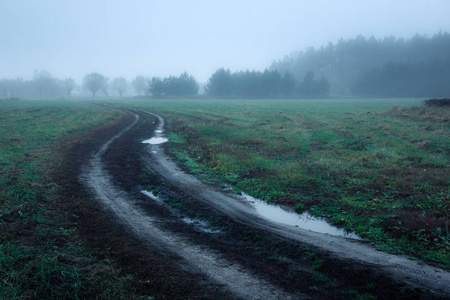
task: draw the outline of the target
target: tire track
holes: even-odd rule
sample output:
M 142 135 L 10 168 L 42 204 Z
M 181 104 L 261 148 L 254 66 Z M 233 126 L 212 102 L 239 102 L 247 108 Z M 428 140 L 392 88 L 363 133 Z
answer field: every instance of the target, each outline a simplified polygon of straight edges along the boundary
M 158 220 L 144 212 L 136 203 L 132 196 L 113 184 L 112 179 L 105 169 L 103 158 L 113 142 L 118 139 L 139 122 L 139 115 L 132 113 L 134 119 L 132 123 L 110 139 L 95 153 L 90 161 L 83 167 L 80 179 L 98 201 L 107 209 L 114 213 L 122 224 L 147 243 L 151 247 L 155 247 L 163 253 L 170 253 L 183 259 L 178 264 L 184 269 L 207 275 L 210 280 L 223 287 L 236 297 L 246 299 L 303 299 L 308 297 L 302 294 L 291 295 L 254 274 L 240 265 L 227 260 L 217 253 L 205 247 L 201 247 L 178 235 L 164 230 L 158 224 Z M 163 126 L 163 121 L 158 125 Z

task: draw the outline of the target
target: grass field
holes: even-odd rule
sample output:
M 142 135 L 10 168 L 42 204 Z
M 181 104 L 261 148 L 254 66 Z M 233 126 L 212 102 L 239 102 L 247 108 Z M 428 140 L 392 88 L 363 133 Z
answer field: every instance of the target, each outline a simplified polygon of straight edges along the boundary
M 356 232 L 383 250 L 423 258 L 450 270 L 449 199 L 450 122 L 448 110 L 436 110 L 410 107 L 420 105 L 420 101 L 408 99 L 356 100 L 246 101 L 234 100 L 165 100 L 104 100 L 131 108 L 150 110 L 163 116 L 167 119 L 171 151 L 200 178 L 211 183 L 224 181 L 243 191 L 270 202 L 290 205 L 299 212 L 308 211 L 314 215 L 324 217 L 334 224 Z M 45 298 L 79 298 L 96 296 L 106 299 L 132 294 L 128 275 L 120 273 L 109 260 L 96 258 L 75 228 L 70 211 L 65 211 L 60 196 L 60 188 L 53 180 L 67 150 L 93 130 L 117 121 L 121 116 L 120 112 L 76 101 L 10 101 L 0 100 L 0 294 L 4 299 Z
M 172 152 L 199 177 L 207 181 L 216 176 L 238 189 L 270 202 L 290 205 L 300 212 L 308 210 L 313 215 L 324 217 L 331 223 L 357 233 L 361 236 L 368 239 L 382 250 L 423 258 L 450 269 L 449 199 L 450 126 L 448 109 L 420 109 L 421 99 L 328 100 L 274 101 L 238 100 L 186 100 L 161 100 L 123 101 L 123 105 L 148 109 L 167 118 L 170 141 L 174 142 Z
M 60 196 L 60 187 L 53 182 L 53 177 L 63 159 L 64 152 L 88 132 L 96 128 L 109 124 L 120 116 L 119 112 L 96 107 L 78 101 L 12 101 L 0 100 L 0 299 L 28 299 L 32 298 L 51 299 L 98 297 L 106 299 L 127 293 L 126 280 L 118 275 L 110 261 L 95 258 L 85 244 L 84 238 L 79 235 L 70 219 L 73 214 L 69 211 L 65 211 Z

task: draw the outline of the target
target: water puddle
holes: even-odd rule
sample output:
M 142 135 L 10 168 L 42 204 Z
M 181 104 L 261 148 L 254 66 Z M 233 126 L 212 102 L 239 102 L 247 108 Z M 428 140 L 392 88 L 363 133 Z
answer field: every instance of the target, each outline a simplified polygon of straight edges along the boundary
M 181 220 L 185 223 L 192 226 L 197 230 L 204 233 L 219 233 L 222 231 L 221 230 L 211 227 L 211 225 L 206 221 L 187 217 L 183 217 Z M 159 204 L 165 204 L 164 200 L 159 197 L 152 192 L 150 191 L 145 190 L 141 190 L 141 193 L 147 196 L 158 203 Z
M 242 193 L 243 197 L 252 204 L 252 205 L 260 215 L 268 219 L 276 222 L 294 226 L 311 231 L 349 238 L 356 239 L 362 239 L 354 233 L 345 232 L 347 231 L 332 226 L 325 221 L 314 217 L 308 214 L 309 213 L 298 214 L 286 211 L 278 206 L 268 204 L 247 194 Z
M 164 143 L 168 141 L 168 139 L 164 137 L 152 137 L 152 138 L 142 141 L 142 143 L 146 143 L 155 145 L 156 144 L 160 144 Z
M 160 203 L 163 203 L 163 200 L 154 194 L 153 193 L 153 192 L 145 190 L 141 190 L 141 194 L 142 193 L 152 199 Z
M 142 141 L 142 143 L 153 144 L 151 145 L 156 145 L 168 142 L 168 138 L 166 138 L 164 134 L 164 129 L 163 131 L 162 127 L 164 124 L 163 120 L 160 120 L 160 123 L 156 130 L 154 132 L 154 137 L 151 138 L 146 140 Z
M 208 222 L 202 220 L 189 218 L 190 217 L 185 217 L 181 220 L 187 224 L 194 226 L 194 228 L 195 228 L 201 232 L 208 233 L 219 233 L 222 231 L 221 230 L 213 228 L 208 224 Z

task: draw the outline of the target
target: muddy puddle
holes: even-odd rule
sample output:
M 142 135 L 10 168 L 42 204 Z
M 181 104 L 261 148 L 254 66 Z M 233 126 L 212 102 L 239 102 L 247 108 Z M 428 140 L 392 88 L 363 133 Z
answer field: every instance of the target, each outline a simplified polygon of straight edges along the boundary
M 152 138 L 142 141 L 142 143 L 155 144 L 160 144 L 164 143 L 168 141 L 168 139 L 163 137 L 152 137 Z
M 184 216 L 181 219 L 184 223 L 192 226 L 198 231 L 204 233 L 220 233 L 223 232 L 219 229 L 215 228 L 208 223 L 207 221 L 198 219 L 196 218 L 192 218 Z M 161 205 L 164 205 L 165 203 L 164 199 L 156 195 L 151 191 L 145 190 L 141 190 L 141 193 L 145 195 L 156 202 L 157 203 Z
M 168 142 L 168 140 L 163 133 L 164 132 L 162 129 L 158 129 L 154 131 L 154 137 L 152 137 L 143 141 L 142 142 L 142 143 L 151 144 L 155 145 L 164 143 Z
M 333 226 L 329 224 L 325 221 L 314 217 L 307 213 L 298 214 L 293 212 L 289 212 L 278 206 L 268 204 L 247 194 L 241 193 L 245 200 L 249 202 L 261 216 L 272 221 L 320 233 L 360 240 L 361 238 L 355 234 Z

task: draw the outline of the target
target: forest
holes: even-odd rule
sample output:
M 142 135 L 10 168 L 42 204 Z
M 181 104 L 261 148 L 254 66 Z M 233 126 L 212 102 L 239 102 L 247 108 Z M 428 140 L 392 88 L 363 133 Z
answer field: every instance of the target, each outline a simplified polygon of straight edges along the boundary
M 441 32 L 430 37 L 417 34 L 409 39 L 390 37 L 377 39 L 373 36 L 366 38 L 362 36 L 347 40 L 341 39 L 335 44 L 330 43 L 326 46 L 316 49 L 311 47 L 303 51 L 295 52 L 278 61 L 273 62 L 270 69 L 281 73 L 290 72 L 297 78 L 302 78 L 308 70 L 320 76 L 324 76 L 328 79 L 330 86 L 330 94 L 335 95 L 371 96 L 390 97 L 444 97 L 450 95 L 450 34 L 446 32 Z
M 228 69 L 221 68 L 211 76 L 206 85 L 206 94 L 213 96 L 226 97 L 255 98 L 287 98 L 310 97 L 323 97 L 327 96 L 329 89 L 329 85 L 327 80 L 323 75 L 319 80 L 314 79 L 314 74 L 310 71 L 305 74 L 301 82 L 298 81 L 291 72 L 285 72 L 283 76 L 276 70 L 264 70 L 264 72 L 252 71 L 243 71 L 231 73 Z

